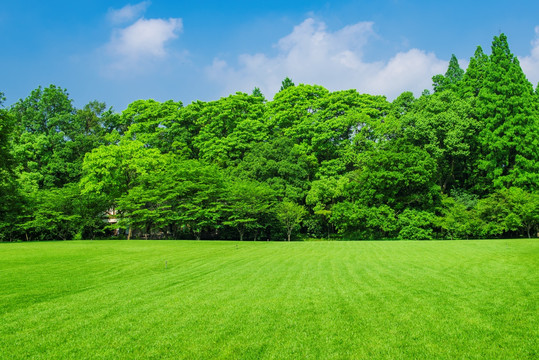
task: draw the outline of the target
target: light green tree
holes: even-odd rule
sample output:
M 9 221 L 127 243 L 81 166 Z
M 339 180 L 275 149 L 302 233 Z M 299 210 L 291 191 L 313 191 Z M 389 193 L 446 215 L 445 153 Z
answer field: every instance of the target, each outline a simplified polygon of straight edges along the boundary
M 302 221 L 307 214 L 307 212 L 304 207 L 291 201 L 285 199 L 276 205 L 274 210 L 277 218 L 285 228 L 287 235 L 287 240 L 290 241 L 292 232 L 299 227 Z

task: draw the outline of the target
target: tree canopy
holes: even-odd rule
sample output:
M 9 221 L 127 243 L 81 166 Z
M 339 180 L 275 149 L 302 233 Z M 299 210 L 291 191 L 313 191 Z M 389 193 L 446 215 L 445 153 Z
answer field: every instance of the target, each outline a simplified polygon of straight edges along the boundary
M 3 106 L 4 96 L 0 92 L 0 240 L 42 240 L 109 237 L 228 239 L 253 240 L 290 240 L 305 237 L 369 239 L 406 239 L 506 237 L 536 236 L 539 228 L 539 94 L 523 73 L 517 58 L 511 53 L 505 34 L 494 37 L 489 56 L 479 46 L 464 71 L 453 54 L 445 74 L 434 75 L 432 88 L 418 98 L 406 91 L 392 101 L 381 95 L 363 94 L 354 89 L 331 91 L 319 85 L 295 84 L 288 77 L 283 80 L 280 91 L 269 101 L 256 86 L 251 94 L 238 92 L 211 102 L 196 101 L 185 106 L 179 101 L 136 100 L 119 113 L 95 100 L 77 110 L 66 89 L 52 85 L 38 88 L 8 108 Z

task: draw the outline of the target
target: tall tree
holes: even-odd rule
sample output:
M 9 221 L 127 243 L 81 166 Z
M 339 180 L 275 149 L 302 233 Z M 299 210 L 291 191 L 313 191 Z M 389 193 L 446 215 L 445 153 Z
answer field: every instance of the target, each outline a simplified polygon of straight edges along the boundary
M 68 164 L 71 159 L 65 157 L 66 147 L 66 129 L 75 113 L 72 103 L 66 90 L 52 85 L 44 89 L 40 87 L 32 91 L 26 99 L 18 101 L 11 109 L 17 124 L 17 135 L 14 142 L 14 153 L 18 166 L 18 170 L 27 183 L 32 182 L 39 188 L 45 188 L 60 187 L 69 182 L 77 181 L 80 174 L 75 174 L 68 169 Z
M 442 92 L 438 92 L 428 97 L 422 97 L 415 102 L 413 108 L 404 115 L 401 120 L 404 136 L 407 141 L 426 150 L 437 163 L 436 177 L 442 192 L 447 193 L 454 187 L 467 188 L 471 185 L 471 174 L 475 165 L 474 161 L 477 157 L 477 136 L 480 130 L 479 124 L 471 115 L 473 110 L 470 99 L 461 99 L 453 90 L 449 89 Z
M 14 171 L 15 162 L 11 153 L 11 145 L 13 134 L 14 124 L 14 120 L 10 112 L 2 107 L 5 100 L 4 94 L 0 91 L 0 241 L 7 239 L 11 239 L 13 233 L 16 216 L 18 209 L 19 200 Z
M 533 86 L 526 78 L 521 68 L 518 60 L 510 51 L 506 36 L 502 34 L 494 39 L 487 73 L 479 92 L 476 105 L 478 116 L 484 123 L 484 127 L 480 134 L 479 140 L 482 148 L 482 155 L 477 164 L 481 178 L 486 181 L 478 182 L 482 189 L 487 189 L 492 185 L 496 188 L 516 186 L 536 192 L 539 188 L 539 120 L 539 112 L 533 91 Z
M 482 87 L 487 75 L 489 63 L 489 57 L 484 53 L 482 48 L 478 46 L 473 56 L 470 60 L 468 67 L 463 77 L 462 82 L 457 91 L 463 97 L 474 97 L 478 95 Z
M 464 74 L 464 70 L 460 68 L 458 61 L 455 55 L 453 53 L 452 55 L 445 75 L 436 75 L 432 78 L 433 82 L 433 88 L 435 93 L 440 92 L 453 87 L 462 80 Z
M 103 194 L 104 198 L 100 208 L 103 212 L 111 208 L 116 208 L 122 198 L 129 195 L 129 191 L 139 185 L 141 177 L 147 174 L 153 170 L 160 167 L 164 160 L 158 149 L 146 148 L 143 143 L 136 141 L 123 140 L 119 143 L 105 146 L 101 146 L 93 150 L 85 156 L 83 167 L 84 175 L 81 180 L 82 194 Z M 131 234 L 131 226 L 130 217 L 132 213 L 130 212 L 131 208 L 125 207 L 124 211 L 120 213 L 120 218 L 126 222 L 130 230 L 129 237 Z

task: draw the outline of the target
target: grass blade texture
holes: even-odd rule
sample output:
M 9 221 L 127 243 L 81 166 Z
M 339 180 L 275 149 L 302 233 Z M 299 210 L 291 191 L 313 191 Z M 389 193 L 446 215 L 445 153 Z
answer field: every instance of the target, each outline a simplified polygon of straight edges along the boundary
M 538 358 L 539 244 L 537 240 L 498 240 L 494 241 L 306 242 L 279 242 L 113 241 L 88 241 L 0 244 L 0 359 L 156 359 L 263 358 L 366 359 L 380 358 L 403 359 L 413 358 L 528 359 Z

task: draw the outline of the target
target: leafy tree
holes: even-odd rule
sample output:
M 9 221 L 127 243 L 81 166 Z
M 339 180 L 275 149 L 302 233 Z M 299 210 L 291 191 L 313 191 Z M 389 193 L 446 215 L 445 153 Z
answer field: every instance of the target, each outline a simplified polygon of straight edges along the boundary
M 475 208 L 477 204 L 477 197 L 474 195 L 461 190 L 453 189 L 451 192 L 451 196 L 443 195 L 442 199 L 441 214 L 437 219 L 437 224 L 442 230 L 445 236 L 449 236 L 450 240 L 457 239 L 467 239 L 470 237 L 478 237 L 481 224 L 476 215 Z
M 100 208 L 103 212 L 110 208 L 116 208 L 121 198 L 128 195 L 130 190 L 137 186 L 141 177 L 149 173 L 154 169 L 159 167 L 164 160 L 158 149 L 146 148 L 142 142 L 124 140 L 119 143 L 99 147 L 86 154 L 83 165 L 84 176 L 81 180 L 82 194 L 103 194 L 105 198 Z M 129 239 L 131 236 L 130 216 L 132 215 L 130 207 L 124 207 L 123 212 L 120 212 L 120 218 L 124 220 L 129 226 Z
M 16 220 L 16 215 L 19 210 L 19 199 L 14 170 L 15 164 L 11 151 L 11 144 L 14 126 L 13 118 L 8 110 L 0 108 L 0 241 L 12 238 L 13 230 L 13 226 Z M 5 100 L 4 94 L 0 91 L 0 107 Z
M 331 222 L 342 236 L 355 239 L 371 239 L 394 238 L 396 234 L 397 224 L 396 211 L 387 205 L 375 206 L 368 207 L 358 202 L 344 201 L 335 205 L 331 214 Z
M 216 101 L 198 105 L 198 113 L 196 117 L 196 123 L 200 130 L 193 140 L 193 144 L 198 154 L 199 159 L 224 167 L 235 164 L 242 159 L 246 152 L 257 143 L 265 139 L 267 134 L 264 124 L 260 121 L 264 113 L 263 98 L 252 96 L 242 93 L 237 94 Z
M 180 102 L 174 102 L 171 100 L 161 103 L 153 100 L 138 100 L 128 105 L 121 115 L 121 123 L 127 125 L 126 137 L 130 139 L 140 141 L 149 147 L 160 149 L 162 153 L 171 152 L 184 152 L 184 148 L 177 149 L 178 145 L 173 143 L 169 134 L 169 130 L 174 123 L 178 121 L 183 104 Z
M 399 239 L 418 240 L 429 240 L 433 238 L 433 229 L 435 222 L 435 218 L 434 214 L 430 212 L 407 208 L 401 213 L 398 216 L 397 226 L 400 230 L 398 235 Z
M 311 119 L 314 113 L 318 111 L 317 101 L 329 94 L 328 90 L 320 86 L 299 84 L 301 85 L 288 87 L 286 91 L 282 91 L 276 94 L 273 100 L 267 104 L 266 117 L 265 115 L 266 123 L 272 136 L 277 136 L 284 135 L 290 137 L 300 143 L 305 136 L 305 130 L 310 131 L 310 129 L 298 125 L 305 123 L 305 119 Z
M 405 139 L 409 142 L 426 150 L 437 163 L 436 178 L 442 192 L 447 193 L 454 187 L 467 188 L 471 186 L 471 174 L 473 173 L 478 149 L 477 137 L 480 130 L 479 124 L 472 116 L 472 108 L 471 101 L 467 99 L 460 99 L 453 90 L 448 89 L 434 94 L 428 97 L 423 97 L 414 103 L 413 108 L 404 115 L 401 120 Z
M 514 234 L 530 236 L 539 228 L 539 194 L 535 193 L 530 193 L 520 188 L 512 187 L 511 188 L 499 190 L 478 202 L 477 207 L 478 216 L 482 221 L 482 236 L 505 236 Z
M 390 146 L 366 152 L 359 157 L 358 170 L 350 174 L 351 181 L 347 188 L 351 200 L 360 202 L 362 206 L 371 207 L 378 207 L 382 205 L 388 205 L 396 211 L 401 211 L 407 208 L 415 208 L 419 210 L 426 210 L 435 206 L 439 200 L 439 190 L 436 184 L 436 164 L 434 159 L 424 150 L 418 147 L 407 144 L 399 145 L 394 144 Z
M 236 228 L 240 237 L 240 241 L 242 241 L 246 232 L 253 232 L 254 240 L 256 240 L 259 229 L 263 227 L 264 220 L 270 216 L 270 211 L 274 196 L 273 191 L 266 184 L 246 180 L 236 179 L 229 182 L 227 186 L 227 190 L 225 195 L 227 220 L 222 223 Z
M 364 149 L 367 142 L 374 142 L 380 127 L 383 123 L 389 110 L 390 105 L 384 97 L 357 93 L 355 90 L 333 92 L 321 98 L 316 102 L 316 111 L 311 119 L 307 118 L 298 127 L 302 133 L 310 135 L 302 137 L 301 141 L 305 141 L 311 144 L 312 152 L 317 158 L 320 164 L 317 176 L 334 176 L 341 175 L 353 168 L 354 151 Z
M 177 194 L 174 206 L 178 215 L 178 221 L 186 226 L 190 229 L 197 239 L 200 239 L 203 232 L 217 231 L 221 224 L 225 215 L 226 209 L 224 194 L 225 194 L 226 188 L 224 175 L 220 169 L 213 165 L 207 165 L 193 160 L 182 164 L 176 168 L 176 178 L 181 189 Z
M 333 177 L 327 177 L 312 182 L 311 187 L 306 198 L 306 204 L 312 207 L 313 213 L 320 216 L 327 230 L 327 237 L 329 238 L 332 231 L 332 225 L 330 221 L 332 214 L 332 210 L 333 206 L 344 198 L 345 193 L 345 189 L 348 179 L 344 177 L 337 178 Z
M 251 150 L 247 152 L 243 160 L 231 172 L 234 176 L 243 177 L 265 183 L 274 190 L 277 197 L 281 199 L 286 197 L 294 201 L 303 202 L 309 187 L 310 181 L 313 177 L 316 170 L 316 158 L 312 155 L 308 155 L 305 144 L 295 144 L 290 138 L 284 137 L 272 137 L 266 142 L 256 143 Z
M 412 92 L 404 92 L 397 97 L 391 104 L 390 113 L 393 117 L 398 119 L 407 114 L 411 109 L 416 100 Z
M 60 187 L 67 183 L 78 181 L 80 174 L 72 170 L 73 154 L 66 145 L 69 140 L 66 133 L 75 113 L 74 108 L 66 90 L 52 85 L 44 89 L 40 87 L 32 91 L 26 99 L 18 101 L 11 110 L 17 125 L 16 131 L 17 135 L 14 140 L 14 153 L 19 173 L 29 173 L 28 177 L 35 179 L 39 188 L 47 188 Z
M 282 224 L 286 230 L 287 236 L 287 240 L 290 241 L 292 232 L 299 227 L 303 219 L 307 214 L 307 213 L 304 207 L 291 201 L 285 198 L 282 202 L 278 203 L 275 207 L 275 214 L 277 218 Z
M 26 220 L 20 226 L 25 233 L 28 240 L 66 240 L 76 238 L 82 239 L 84 230 L 82 205 L 79 188 L 76 184 L 69 184 L 61 188 L 55 189 L 43 189 L 30 194 L 29 199 L 26 205 L 31 207 L 30 211 L 26 210 Z

